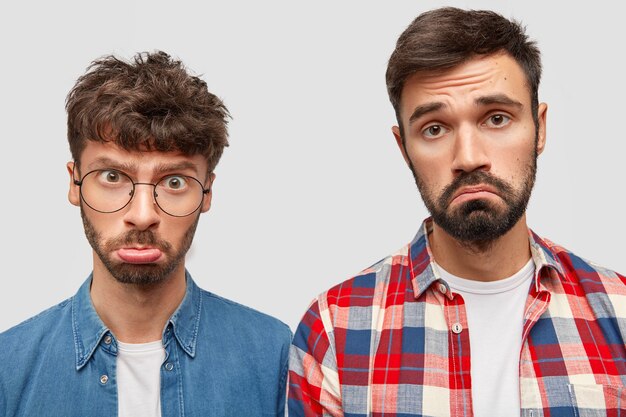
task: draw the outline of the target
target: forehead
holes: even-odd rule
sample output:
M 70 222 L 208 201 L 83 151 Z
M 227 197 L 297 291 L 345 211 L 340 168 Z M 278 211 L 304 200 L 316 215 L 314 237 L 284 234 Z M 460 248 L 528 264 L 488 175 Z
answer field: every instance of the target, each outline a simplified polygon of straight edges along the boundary
M 477 56 L 453 68 L 440 71 L 422 72 L 411 75 L 406 81 L 402 91 L 401 100 L 401 109 L 403 118 L 417 106 L 432 102 L 441 102 L 453 108 L 461 105 L 475 103 L 477 98 L 481 96 L 498 95 L 505 95 L 521 103 L 528 108 L 530 103 L 530 91 L 525 74 L 519 64 L 509 55 L 505 53 L 499 53 L 491 55 Z
M 130 174 L 143 174 L 150 175 L 165 171 L 175 170 L 183 173 L 188 172 L 199 175 L 205 174 L 209 168 L 205 157 L 201 155 L 186 155 L 180 152 L 172 152 L 125 150 L 113 142 L 102 142 L 89 140 L 81 154 L 80 166 L 86 171 L 104 168 L 115 168 L 122 169 Z

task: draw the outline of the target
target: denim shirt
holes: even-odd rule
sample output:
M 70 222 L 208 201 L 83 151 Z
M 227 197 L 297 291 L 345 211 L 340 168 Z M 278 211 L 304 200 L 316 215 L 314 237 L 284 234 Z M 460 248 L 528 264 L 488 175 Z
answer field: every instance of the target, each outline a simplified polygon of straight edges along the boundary
M 235 417 L 262 416 L 284 416 L 288 355 L 291 333 L 288 327 L 276 319 L 200 289 L 186 273 L 187 288 L 184 299 L 163 330 L 162 339 L 166 355 L 160 371 L 162 417 L 230 416 Z M 90 298 L 90 276 L 75 296 L 0 334 L 0 416 L 65 417 L 112 417 L 118 414 L 118 400 L 116 375 L 117 339 L 97 315 Z

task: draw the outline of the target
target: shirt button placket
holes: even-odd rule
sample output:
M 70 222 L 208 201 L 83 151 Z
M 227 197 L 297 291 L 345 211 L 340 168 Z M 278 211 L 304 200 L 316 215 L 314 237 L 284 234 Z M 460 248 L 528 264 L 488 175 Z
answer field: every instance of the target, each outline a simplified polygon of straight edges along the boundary
M 457 322 L 452 325 L 451 329 L 453 333 L 458 334 L 462 332 L 463 328 L 463 326 L 459 323 Z
M 177 343 L 171 343 L 166 346 L 166 355 L 165 360 L 161 368 L 161 410 L 163 416 L 182 417 L 184 414 L 180 399 L 185 397 L 185 393 L 183 390 L 183 373 L 184 365 L 181 365 L 180 359 L 181 353 L 184 359 L 185 354 L 182 350 L 178 350 Z

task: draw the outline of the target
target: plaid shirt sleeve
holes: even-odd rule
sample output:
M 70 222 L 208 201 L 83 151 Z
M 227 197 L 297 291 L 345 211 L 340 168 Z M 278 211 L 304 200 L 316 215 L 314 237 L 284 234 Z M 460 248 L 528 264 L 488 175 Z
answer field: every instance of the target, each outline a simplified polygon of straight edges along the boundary
M 336 359 L 330 340 L 325 328 L 320 311 L 319 301 L 315 300 L 311 305 L 302 319 L 297 329 L 292 343 L 290 355 L 289 390 L 289 412 L 292 417 L 332 416 L 334 417 L 343 416 Z

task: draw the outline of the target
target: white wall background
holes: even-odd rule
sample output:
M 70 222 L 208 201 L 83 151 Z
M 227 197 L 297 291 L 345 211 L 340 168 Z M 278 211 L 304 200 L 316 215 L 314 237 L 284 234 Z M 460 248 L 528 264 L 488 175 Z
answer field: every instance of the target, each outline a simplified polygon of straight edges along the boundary
M 231 144 L 217 169 L 212 209 L 201 221 L 187 265 L 201 287 L 276 316 L 294 328 L 313 296 L 357 272 L 408 242 L 427 213 L 389 130 L 395 119 L 385 91 L 384 71 L 397 37 L 418 13 L 445 4 L 468 8 L 491 8 L 522 21 L 543 52 L 544 75 L 539 98 L 549 103 L 547 149 L 540 158 L 538 180 L 529 211 L 529 222 L 536 231 L 593 261 L 626 273 L 626 195 L 624 180 L 626 86 L 624 5 L 606 0 L 587 2 L 584 7 L 544 1 L 378 1 L 234 1 L 206 2 L 126 1 L 93 2 L 64 0 L 51 2 L 5 2 L 0 8 L 1 176 L 0 332 L 73 294 L 91 270 L 91 251 L 84 237 L 78 209 L 68 204 L 66 164 L 70 157 L 65 135 L 64 97 L 92 59 L 111 52 L 127 57 L 138 51 L 162 49 L 179 58 L 207 81 L 210 89 L 224 100 L 234 117 L 230 127 Z

